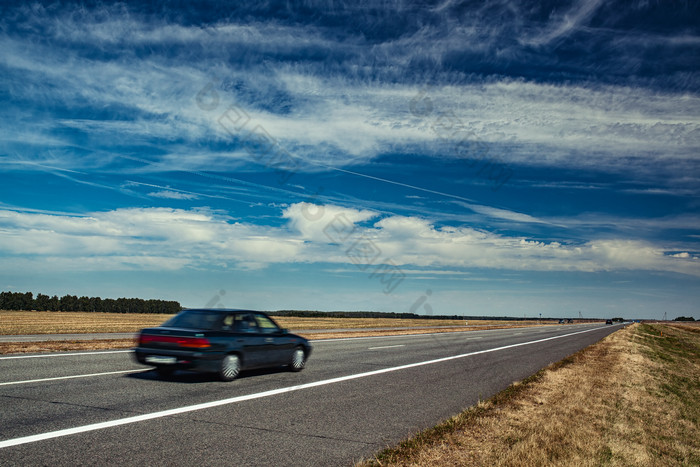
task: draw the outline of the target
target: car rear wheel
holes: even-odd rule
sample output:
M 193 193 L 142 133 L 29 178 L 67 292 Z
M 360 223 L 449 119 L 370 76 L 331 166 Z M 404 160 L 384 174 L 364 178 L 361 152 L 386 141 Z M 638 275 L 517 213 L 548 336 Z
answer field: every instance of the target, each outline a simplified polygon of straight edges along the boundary
M 304 368 L 305 364 L 306 356 L 303 347 L 298 347 L 293 351 L 290 367 L 291 370 L 296 372 L 300 371 Z
M 226 382 L 234 380 L 238 375 L 240 371 L 240 359 L 237 355 L 234 354 L 226 356 L 222 359 L 218 373 L 221 380 Z

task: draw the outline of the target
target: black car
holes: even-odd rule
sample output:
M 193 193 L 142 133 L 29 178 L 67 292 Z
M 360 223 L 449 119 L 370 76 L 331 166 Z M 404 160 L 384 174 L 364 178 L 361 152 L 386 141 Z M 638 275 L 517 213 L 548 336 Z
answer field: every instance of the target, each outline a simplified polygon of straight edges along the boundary
M 158 327 L 141 330 L 138 340 L 138 347 L 134 349 L 134 356 L 138 362 L 155 368 L 160 375 L 165 376 L 178 369 L 217 373 L 222 381 L 231 381 L 243 370 L 268 367 L 287 366 L 293 371 L 301 371 L 304 367 L 312 348 L 308 340 L 279 327 L 272 318 L 263 312 L 246 310 L 206 309 L 188 309 L 179 313 Z
M 606 321 L 606 325 L 612 325 L 613 323 L 614 322 L 610 319 L 607 319 Z

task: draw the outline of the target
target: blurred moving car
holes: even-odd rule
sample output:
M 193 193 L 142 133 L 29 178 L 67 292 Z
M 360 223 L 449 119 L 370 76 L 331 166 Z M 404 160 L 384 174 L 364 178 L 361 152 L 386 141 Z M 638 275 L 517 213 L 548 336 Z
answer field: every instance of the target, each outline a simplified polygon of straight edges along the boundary
M 236 378 L 241 370 L 270 367 L 286 366 L 293 371 L 300 371 L 304 368 L 312 348 L 308 340 L 279 327 L 273 319 L 263 312 L 247 310 L 205 309 L 189 309 L 181 312 L 158 327 L 144 329 L 139 332 L 138 345 L 134 350 L 134 357 L 139 363 L 153 367 L 162 376 L 166 376 L 177 370 L 187 370 L 217 373 L 221 380 L 230 381 Z
M 610 319 L 607 319 L 605 324 L 608 325 L 612 325 L 613 323 L 614 322 Z

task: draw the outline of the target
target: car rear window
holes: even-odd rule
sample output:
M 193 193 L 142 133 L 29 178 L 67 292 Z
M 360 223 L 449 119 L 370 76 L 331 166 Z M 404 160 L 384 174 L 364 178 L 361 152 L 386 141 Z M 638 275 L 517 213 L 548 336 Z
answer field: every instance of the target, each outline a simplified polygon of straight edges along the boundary
M 219 328 L 219 323 L 221 316 L 219 313 L 215 313 L 203 311 L 183 311 L 164 323 L 163 326 L 168 327 L 175 327 L 192 329 L 211 330 L 215 330 Z

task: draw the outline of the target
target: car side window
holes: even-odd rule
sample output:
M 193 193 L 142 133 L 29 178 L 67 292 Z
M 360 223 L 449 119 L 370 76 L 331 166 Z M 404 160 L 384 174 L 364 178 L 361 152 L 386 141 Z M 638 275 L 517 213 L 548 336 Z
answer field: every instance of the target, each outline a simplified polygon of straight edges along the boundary
M 235 315 L 230 314 L 232 315 L 229 315 L 225 316 L 222 322 L 222 330 L 227 331 L 233 331 L 234 329 L 234 323 Z
M 263 315 L 256 314 L 255 317 L 258 326 L 260 330 L 260 332 L 270 334 L 278 332 L 280 330 L 278 326 L 270 319 Z
M 233 327 L 236 332 L 257 332 L 255 321 L 251 317 L 249 314 L 235 314 L 234 317 L 234 323 Z

